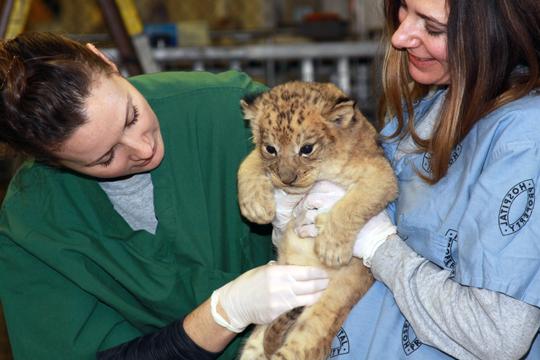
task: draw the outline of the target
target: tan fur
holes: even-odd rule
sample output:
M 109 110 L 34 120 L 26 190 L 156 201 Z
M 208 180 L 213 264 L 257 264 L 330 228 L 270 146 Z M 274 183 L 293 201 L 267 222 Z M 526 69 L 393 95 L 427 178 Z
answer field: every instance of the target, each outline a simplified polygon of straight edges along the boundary
M 291 328 L 302 313 L 304 309 L 303 307 L 298 307 L 282 315 L 273 321 L 265 330 L 263 344 L 264 352 L 267 357 L 269 357 L 277 351 L 279 347 L 281 347 L 285 340 L 285 338 Z
M 242 350 L 241 360 L 266 359 L 265 350 L 271 359 L 325 359 L 330 351 L 330 344 L 351 308 L 369 288 L 374 280 L 358 258 L 352 258 L 352 251 L 356 235 L 366 221 L 379 212 L 397 196 L 397 184 L 392 170 L 376 140 L 377 134 L 374 128 L 354 105 L 336 86 L 329 84 L 291 82 L 276 87 L 258 97 L 250 104 L 242 101 L 245 118 L 250 120 L 255 148 L 241 164 L 238 174 L 239 201 L 242 214 L 251 221 L 262 224 L 271 222 L 275 216 L 274 187 L 281 188 L 290 193 L 306 193 L 316 181 L 329 180 L 346 188 L 346 195 L 336 203 L 330 211 L 319 215 L 316 220 L 319 235 L 315 238 L 298 238 L 291 223 L 278 248 L 278 262 L 284 264 L 323 266 L 330 273 L 330 283 L 318 302 L 304 310 L 295 320 L 290 316 L 280 317 L 270 327 L 258 326 Z

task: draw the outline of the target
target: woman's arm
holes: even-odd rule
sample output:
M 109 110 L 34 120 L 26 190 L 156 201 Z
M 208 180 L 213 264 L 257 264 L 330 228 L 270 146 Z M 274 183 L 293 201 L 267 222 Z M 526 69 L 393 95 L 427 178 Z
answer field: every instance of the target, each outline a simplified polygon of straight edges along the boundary
M 451 279 L 451 273 L 438 267 L 413 251 L 396 235 L 392 235 L 376 251 L 371 261 L 373 275 L 379 280 L 385 283 L 392 292 L 401 311 L 412 326 L 419 339 L 423 342 L 460 359 L 477 358 L 485 359 L 520 358 L 526 354 L 540 326 L 540 309 L 500 293 L 461 285 Z
M 101 352 L 97 354 L 97 360 L 120 359 L 154 360 L 167 359 L 191 360 L 196 359 L 207 360 L 216 359 L 224 348 L 233 340 L 236 334 L 216 324 L 212 317 L 210 307 L 210 301 L 207 300 L 184 318 L 174 322 L 166 327 L 154 333 L 139 337 L 131 341 Z
M 211 314 L 210 300 L 207 300 L 188 315 L 184 318 L 183 326 L 187 334 L 195 343 L 211 352 L 219 352 L 223 350 L 237 334 L 217 324 L 214 320 Z M 221 309 L 217 310 L 222 313 Z
M 328 274 L 322 270 L 315 267 L 269 264 L 248 271 L 214 292 L 211 298 L 200 305 L 182 320 L 177 321 L 154 333 L 145 335 L 107 350 L 98 353 L 98 360 L 113 359 L 159 360 L 174 359 L 196 360 L 216 359 L 237 334 L 251 324 L 267 324 L 283 313 L 297 307 L 314 304 L 328 284 Z
M 412 250 L 396 235 L 396 228 L 386 214 L 383 212 L 369 220 L 359 233 L 353 253 L 371 267 L 374 276 L 385 284 L 391 290 L 400 309 L 410 323 L 419 339 L 423 342 L 460 359 L 475 358 L 520 358 L 527 352 L 540 326 L 540 309 L 506 295 L 493 291 L 464 286 L 451 279 L 451 273 L 438 267 Z M 335 185 L 320 182 L 299 205 L 297 226 L 296 230 L 299 234 L 306 233 L 315 237 L 317 230 L 313 222 L 317 213 L 331 207 L 344 192 Z M 313 206 L 317 202 L 321 202 L 323 206 Z

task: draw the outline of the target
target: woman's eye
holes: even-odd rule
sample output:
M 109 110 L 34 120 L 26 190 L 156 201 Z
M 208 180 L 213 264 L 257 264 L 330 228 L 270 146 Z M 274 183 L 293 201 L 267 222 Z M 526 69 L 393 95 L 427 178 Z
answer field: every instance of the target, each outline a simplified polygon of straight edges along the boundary
M 103 162 L 98 164 L 104 167 L 108 167 L 112 162 L 114 158 L 114 152 L 112 152 L 109 158 Z
M 137 107 L 137 106 L 134 105 L 133 108 L 133 115 L 132 119 L 127 125 L 127 127 L 130 127 L 136 124 L 139 118 L 139 111 Z
M 426 29 L 427 33 L 431 36 L 435 37 L 440 36 L 446 34 L 446 31 L 444 30 L 439 30 L 429 29 L 430 28 Z
M 274 155 L 276 155 L 277 154 L 277 150 L 275 149 L 276 148 L 270 145 L 267 145 L 265 148 L 268 153 Z
M 308 145 L 303 145 L 300 150 L 300 155 L 309 155 L 313 150 L 313 145 L 311 144 L 306 144 Z

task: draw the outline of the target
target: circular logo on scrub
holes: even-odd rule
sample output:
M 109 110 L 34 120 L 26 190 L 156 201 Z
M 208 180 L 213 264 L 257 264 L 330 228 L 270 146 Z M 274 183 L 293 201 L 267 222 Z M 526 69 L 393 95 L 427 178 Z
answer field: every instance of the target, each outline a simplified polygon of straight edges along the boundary
M 409 356 L 419 348 L 423 343 L 418 340 L 414 331 L 407 320 L 405 320 L 403 325 L 402 332 L 402 337 L 401 337 L 403 349 L 406 355 Z
M 339 355 L 348 354 L 349 352 L 349 340 L 347 335 L 343 328 L 340 328 L 339 332 L 337 334 L 334 338 L 332 345 L 331 352 L 328 358 L 332 358 L 337 356 Z
M 451 270 L 452 274 L 454 274 L 455 270 L 456 262 L 453 256 L 453 248 L 454 244 L 457 240 L 457 236 L 458 234 L 456 230 L 450 229 L 446 232 L 445 237 L 447 241 L 447 247 L 445 253 L 444 260 L 444 264 L 447 269 Z
M 520 230 L 528 221 L 534 208 L 535 198 L 535 185 L 533 179 L 529 179 L 521 182 L 512 187 L 505 195 L 500 207 L 498 219 L 500 230 L 503 236 L 512 234 Z M 510 216 L 511 211 L 513 212 L 518 211 L 519 216 Z M 519 206 L 516 210 L 515 208 Z
M 450 156 L 449 162 L 449 166 L 451 166 L 459 157 L 461 153 L 462 149 L 462 145 L 460 144 L 458 144 L 452 152 Z
M 422 167 L 426 173 L 431 173 L 431 160 L 432 156 L 431 153 L 425 153 L 422 162 Z
M 427 173 L 431 173 L 432 169 L 431 168 L 431 160 L 432 156 L 431 153 L 425 153 L 422 162 L 422 167 Z M 449 166 L 451 166 L 459 157 L 461 153 L 462 149 L 462 145 L 458 144 L 452 152 L 450 156 L 449 162 Z

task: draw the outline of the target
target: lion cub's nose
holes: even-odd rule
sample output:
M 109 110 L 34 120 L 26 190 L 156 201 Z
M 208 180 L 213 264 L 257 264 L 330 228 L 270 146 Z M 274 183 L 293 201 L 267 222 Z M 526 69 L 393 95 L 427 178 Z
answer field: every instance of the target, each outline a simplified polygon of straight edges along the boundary
M 288 185 L 292 185 L 297 179 L 298 178 L 297 174 L 293 173 L 294 174 L 288 174 L 288 176 L 281 176 L 281 180 L 284 184 Z

